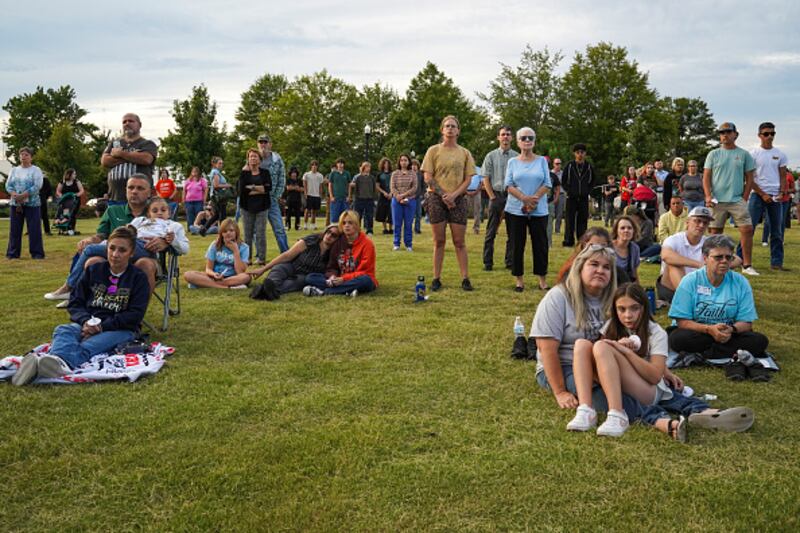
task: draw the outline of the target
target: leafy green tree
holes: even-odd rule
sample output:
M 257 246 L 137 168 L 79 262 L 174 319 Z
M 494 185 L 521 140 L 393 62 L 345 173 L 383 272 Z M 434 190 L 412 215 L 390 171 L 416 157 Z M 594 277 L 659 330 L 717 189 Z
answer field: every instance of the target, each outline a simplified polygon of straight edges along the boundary
M 572 64 L 562 79 L 559 102 L 554 112 L 554 116 L 563 149 L 576 142 L 587 143 L 589 157 L 595 166 L 598 177 L 619 172 L 619 165 L 630 150 L 625 148 L 629 140 L 629 131 L 643 114 L 651 112 L 658 104 L 658 95 L 648 84 L 648 75 L 639 70 L 637 62 L 629 59 L 625 47 L 616 47 L 608 43 L 587 46 L 585 53 L 576 53 Z M 572 156 L 567 152 L 556 154 L 568 158 Z
M 263 132 L 265 126 L 261 121 L 262 113 L 270 109 L 274 103 L 289 87 L 289 82 L 285 76 L 278 74 L 271 74 L 267 73 L 257 79 L 241 96 L 241 102 L 235 114 L 237 124 L 234 130 L 235 137 L 243 141 L 255 141 L 258 135 Z
M 625 154 L 615 172 L 622 173 L 629 165 L 640 166 L 646 161 L 658 158 L 664 159 L 667 168 L 669 168 L 668 156 L 672 151 L 677 141 L 678 125 L 677 118 L 674 114 L 668 99 L 660 99 L 655 106 L 644 109 L 635 119 L 632 125 L 626 130 L 627 140 Z
M 400 99 L 396 91 L 386 86 L 377 83 L 363 87 L 359 94 L 359 106 L 361 110 L 363 125 L 369 125 L 371 130 L 370 141 L 370 159 L 375 162 L 380 157 L 386 155 L 394 159 L 397 153 L 387 152 L 387 141 L 390 135 L 390 117 L 400 103 Z
M 556 70 L 564 56 L 560 51 L 552 53 L 546 46 L 543 50 L 534 50 L 527 44 L 518 65 L 512 66 L 501 63 L 501 72 L 490 84 L 488 94 L 479 94 L 480 98 L 487 102 L 498 120 L 498 124 L 508 124 L 515 130 L 526 125 L 535 129 L 539 140 L 551 139 L 554 126 L 552 111 L 558 102 L 561 79 Z
M 295 164 L 303 168 L 313 159 L 319 159 L 322 173 L 331 166 L 337 157 L 345 157 L 351 170 L 363 156 L 363 116 L 358 89 L 324 70 L 315 74 L 298 77 L 274 102 L 272 106 L 262 113 L 261 119 L 273 142 L 273 149 L 280 154 L 288 165 Z
M 3 138 L 6 148 L 6 156 L 17 162 L 17 151 L 25 145 L 36 151 L 44 146 L 50 138 L 56 125 L 65 122 L 71 125 L 76 138 L 82 139 L 96 131 L 96 126 L 80 121 L 87 115 L 87 111 L 75 103 L 76 91 L 67 84 L 56 89 L 45 89 L 39 85 L 33 93 L 25 93 L 10 98 L 3 108 L 9 115 L 8 126 Z
M 713 143 L 718 140 L 716 133 L 716 124 L 706 102 L 699 98 L 677 98 L 673 99 L 667 99 L 673 115 L 677 122 L 677 136 L 675 144 L 667 155 L 681 157 L 687 161 L 693 159 L 698 161 L 702 165 L 708 152 L 714 147 Z
M 405 96 L 397 109 L 390 118 L 390 128 L 393 138 L 390 144 L 393 150 L 401 149 L 415 152 L 419 159 L 423 157 L 428 147 L 440 141 L 440 122 L 446 115 L 456 115 L 461 125 L 459 143 L 473 152 L 474 157 L 478 160 L 491 148 L 495 137 L 489 124 L 488 113 L 466 98 L 460 88 L 433 63 L 428 62 L 424 68 L 412 79 Z
M 186 100 L 174 100 L 171 114 L 176 124 L 175 130 L 169 130 L 166 136 L 162 139 L 158 161 L 161 166 L 171 166 L 176 167 L 188 173 L 192 166 L 199 166 L 201 170 L 209 167 L 212 156 L 223 154 L 223 143 L 225 135 L 216 124 L 217 104 L 211 100 L 207 89 L 203 84 L 193 87 L 191 96 Z
M 75 129 L 70 123 L 65 121 L 55 125 L 51 135 L 47 142 L 37 154 L 36 163 L 51 181 L 54 186 L 62 177 L 67 168 L 73 168 L 77 171 L 79 178 L 85 186 L 93 190 L 99 181 L 105 188 L 105 183 L 99 162 L 99 157 L 94 154 L 89 146 L 82 141 Z

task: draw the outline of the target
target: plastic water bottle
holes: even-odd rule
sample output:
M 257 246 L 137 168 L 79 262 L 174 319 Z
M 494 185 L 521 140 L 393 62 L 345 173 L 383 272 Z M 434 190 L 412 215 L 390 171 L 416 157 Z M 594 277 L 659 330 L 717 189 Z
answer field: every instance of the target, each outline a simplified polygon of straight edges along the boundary
M 115 139 L 112 144 L 113 148 L 121 148 L 121 142 L 119 139 Z
M 656 301 L 655 290 L 653 287 L 649 287 L 645 290 L 649 301 L 650 312 L 653 316 L 656 312 Z
M 425 280 L 425 276 L 418 276 L 417 282 L 415 286 L 415 302 L 423 302 L 427 300 Z
M 523 337 L 525 333 L 525 327 L 522 321 L 520 316 L 516 316 L 514 326 L 514 333 L 515 337 Z

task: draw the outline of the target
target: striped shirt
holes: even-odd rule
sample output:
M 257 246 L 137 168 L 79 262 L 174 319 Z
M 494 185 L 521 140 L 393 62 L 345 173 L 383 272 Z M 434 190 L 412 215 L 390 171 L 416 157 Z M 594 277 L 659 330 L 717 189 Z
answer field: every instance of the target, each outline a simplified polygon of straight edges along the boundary
M 411 170 L 396 170 L 391 174 L 390 189 L 390 193 L 394 196 L 399 194 L 409 198 L 414 198 L 417 191 L 417 177 L 415 172 Z

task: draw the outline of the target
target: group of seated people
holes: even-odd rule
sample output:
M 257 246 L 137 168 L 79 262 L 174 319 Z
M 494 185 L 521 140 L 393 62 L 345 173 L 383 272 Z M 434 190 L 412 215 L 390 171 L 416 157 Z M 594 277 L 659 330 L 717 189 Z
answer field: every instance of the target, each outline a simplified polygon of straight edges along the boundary
M 686 441 L 688 425 L 736 432 L 748 429 L 753 423 L 753 411 L 745 407 L 716 410 L 700 399 L 682 394 L 683 382 L 665 366 L 669 349 L 679 352 L 695 352 L 706 358 L 732 358 L 725 371 L 730 380 L 768 381 L 770 371 L 759 364 L 746 364 L 736 357 L 740 349 L 758 357 L 763 355 L 768 345 L 767 336 L 753 331 L 752 324 L 757 318 L 752 290 L 746 278 L 732 269 L 739 263 L 734 253 L 735 243 L 725 235 L 703 236 L 711 215 L 706 207 L 695 207 L 688 215 L 685 230 L 666 239 L 662 251 L 662 282 L 675 286 L 669 315 L 674 321 L 669 334 L 653 320 L 647 295 L 641 286 L 631 282 L 630 271 L 622 266 L 616 249 L 619 241 L 630 242 L 637 228 L 628 228 L 616 221 L 615 232 L 625 236 L 614 240 L 603 228 L 593 227 L 588 230 L 559 274 L 558 283 L 541 301 L 536 310 L 530 333 L 535 342 L 537 357 L 537 383 L 552 392 L 560 408 L 577 410 L 567 427 L 570 431 L 587 431 L 597 426 L 597 411 L 607 411 L 607 418 L 596 430 L 598 435 L 621 437 L 632 421 L 641 421 L 680 441 Z

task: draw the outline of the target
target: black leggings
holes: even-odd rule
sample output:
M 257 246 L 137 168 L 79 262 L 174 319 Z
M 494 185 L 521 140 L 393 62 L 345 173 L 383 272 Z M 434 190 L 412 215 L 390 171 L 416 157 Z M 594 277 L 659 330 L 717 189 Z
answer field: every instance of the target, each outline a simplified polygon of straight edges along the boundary
M 677 328 L 669 333 L 669 345 L 675 352 L 689 352 L 703 354 L 709 350 L 712 357 L 728 357 L 734 354 L 738 349 L 744 349 L 757 356 L 762 356 L 767 348 L 769 341 L 765 335 L 751 331 L 733 334 L 730 340 L 725 344 L 716 343 L 711 335 L 696 332 L 686 329 Z
M 511 244 L 512 276 L 522 276 L 524 272 L 524 262 L 525 248 L 527 237 L 526 233 L 530 234 L 532 244 L 533 266 L 533 274 L 538 275 L 546 275 L 548 267 L 548 244 L 546 231 L 548 216 L 531 217 L 514 215 L 506 212 L 505 218 Z

